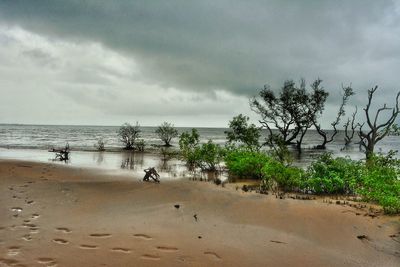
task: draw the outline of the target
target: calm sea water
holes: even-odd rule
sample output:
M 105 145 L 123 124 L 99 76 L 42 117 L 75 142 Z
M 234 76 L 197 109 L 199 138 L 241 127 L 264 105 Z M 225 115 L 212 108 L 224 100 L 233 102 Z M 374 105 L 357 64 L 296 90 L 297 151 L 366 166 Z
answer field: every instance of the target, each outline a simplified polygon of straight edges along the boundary
M 43 161 L 51 161 L 53 154 L 46 151 L 50 148 L 63 146 L 68 142 L 72 150 L 70 166 L 100 167 L 108 169 L 136 170 L 141 173 L 143 169 L 152 166 L 157 166 L 161 169 L 168 171 L 170 177 L 186 175 L 184 165 L 180 160 L 173 160 L 166 164 L 156 155 L 142 155 L 124 152 L 93 152 L 94 146 L 99 138 L 103 138 L 106 143 L 106 149 L 115 151 L 123 147 L 118 138 L 118 127 L 114 126 L 60 126 L 38 125 L 0 125 L 0 158 L 10 158 Z M 294 164 L 300 166 L 306 166 L 316 157 L 326 151 L 312 149 L 320 143 L 321 137 L 314 131 L 309 131 L 305 137 L 303 145 L 304 149 L 302 154 L 293 153 L 294 157 Z M 343 150 L 343 132 L 339 132 L 334 142 L 327 145 L 327 151 L 337 156 L 348 156 L 354 159 L 362 159 L 364 155 L 357 144 L 352 145 L 349 149 Z M 210 139 L 219 144 L 223 145 L 226 140 L 224 132 L 226 128 L 198 128 L 202 143 Z M 400 136 L 389 136 L 378 144 L 377 151 L 384 153 L 390 150 L 400 150 Z M 156 127 L 142 127 L 141 136 L 149 146 L 162 144 L 155 134 Z M 192 128 L 177 128 L 180 134 Z M 176 148 L 178 140 L 176 139 L 172 143 Z
M 80 151 L 95 150 L 94 146 L 99 138 L 103 138 L 106 143 L 106 148 L 113 149 L 122 148 L 123 144 L 119 140 L 117 132 L 118 132 L 119 126 L 64 126 L 42 125 L 0 125 L 0 147 L 7 148 L 22 148 L 45 149 L 62 146 L 68 142 L 72 150 L 82 150 Z M 225 138 L 224 131 L 227 129 L 219 128 L 198 128 L 202 141 L 210 139 L 217 143 L 222 144 L 225 142 Z M 155 133 L 156 127 L 141 127 L 141 138 L 149 145 L 161 145 L 162 143 Z M 191 130 L 191 128 L 182 128 L 177 128 L 180 133 Z M 177 139 L 172 143 L 177 145 Z

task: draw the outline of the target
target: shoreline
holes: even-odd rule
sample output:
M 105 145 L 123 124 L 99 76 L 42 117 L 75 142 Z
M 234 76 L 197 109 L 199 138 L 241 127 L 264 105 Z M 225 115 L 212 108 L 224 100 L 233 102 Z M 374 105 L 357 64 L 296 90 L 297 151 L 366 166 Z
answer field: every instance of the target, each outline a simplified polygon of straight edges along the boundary
M 1 235 L 0 262 L 6 265 L 98 266 L 102 264 L 110 266 L 267 266 L 397 266 L 400 261 L 400 216 L 385 216 L 373 217 L 356 215 L 357 208 L 339 205 L 331 205 L 318 200 L 279 199 L 274 196 L 245 192 L 204 182 L 189 181 L 185 179 L 164 181 L 159 184 L 141 182 L 139 176 L 115 175 L 85 168 L 72 168 L 50 163 L 42 163 L 14 160 L 0 160 L 0 231 Z

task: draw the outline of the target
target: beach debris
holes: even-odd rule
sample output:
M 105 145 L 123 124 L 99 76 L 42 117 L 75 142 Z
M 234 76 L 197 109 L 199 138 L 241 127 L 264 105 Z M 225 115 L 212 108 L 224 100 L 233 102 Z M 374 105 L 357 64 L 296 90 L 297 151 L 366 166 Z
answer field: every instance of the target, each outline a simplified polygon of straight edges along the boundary
M 197 214 L 194 214 L 193 216 L 196 222 L 198 221 L 198 219 Z
M 150 167 L 150 168 L 144 170 L 145 174 L 144 179 L 143 177 L 143 181 L 149 181 L 151 177 L 155 182 L 159 183 L 160 181 L 160 176 L 157 171 L 156 171 L 154 167 Z
M 274 240 L 270 240 L 270 242 L 275 243 L 282 244 L 286 244 L 288 243 L 280 241 Z
M 366 235 L 358 235 L 357 238 L 361 240 L 366 239 L 368 239 Z
M 180 206 L 179 204 L 175 204 L 174 206 L 177 210 L 178 208 L 179 210 Z
M 51 152 L 56 153 L 55 160 L 64 161 L 66 161 L 65 162 L 69 160 L 69 156 L 70 150 L 69 144 L 67 143 L 64 148 L 60 149 L 57 149 L 53 148 L 48 151 Z

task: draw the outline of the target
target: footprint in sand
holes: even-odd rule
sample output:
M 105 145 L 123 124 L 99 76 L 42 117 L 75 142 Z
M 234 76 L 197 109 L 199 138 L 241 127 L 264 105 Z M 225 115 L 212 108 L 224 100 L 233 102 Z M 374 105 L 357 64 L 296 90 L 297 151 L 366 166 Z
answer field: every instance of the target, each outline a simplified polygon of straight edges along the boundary
M 274 240 L 270 240 L 270 242 L 274 243 L 283 244 L 288 244 L 286 242 Z
M 107 238 L 111 237 L 111 234 L 105 233 L 93 233 L 95 234 L 90 234 L 90 237 L 99 238 Z
M 22 226 L 28 228 L 35 228 L 38 226 L 32 223 L 23 223 Z
M 18 212 L 18 213 L 22 212 L 23 209 L 19 207 L 14 207 L 10 209 L 14 212 Z
M 217 253 L 209 251 L 204 252 L 205 255 L 207 255 L 216 260 L 221 260 L 221 258 Z
M 127 253 L 127 254 L 132 252 L 130 251 L 132 250 L 124 248 L 116 247 L 117 248 L 112 248 L 111 251 L 116 252 Z
M 133 236 L 140 239 L 147 240 L 152 240 L 152 237 L 148 235 L 144 234 L 134 234 Z
M 31 235 L 27 234 L 23 236 L 22 236 L 21 240 L 22 239 L 25 241 L 31 241 L 32 239 Z
M 149 260 L 160 260 L 160 257 L 156 255 L 147 254 L 143 254 L 141 257 L 142 259 Z
M 96 249 L 99 247 L 95 245 L 91 245 L 83 244 L 79 246 L 81 249 L 85 249 L 90 250 Z
M 59 227 L 55 229 L 57 230 L 55 231 L 58 231 L 64 233 L 69 233 L 72 231 L 68 228 L 64 227 Z
M 36 219 L 40 217 L 40 215 L 36 213 L 32 214 L 31 218 L 34 219 Z
M 34 201 L 32 200 L 26 201 L 27 205 L 28 203 L 29 205 L 34 203 Z
M 54 242 L 58 244 L 68 244 L 69 242 L 68 241 L 64 239 L 58 239 L 60 238 L 56 239 L 53 239 L 53 243 Z
M 0 263 L 4 264 L 6 266 L 18 266 L 16 265 L 20 262 L 14 259 L 10 259 L 0 258 Z
M 174 247 L 166 246 L 157 246 L 156 248 L 161 251 L 164 252 L 174 252 L 178 251 L 178 248 Z
M 10 246 L 9 248 L 8 246 L 8 251 L 7 255 L 10 256 L 17 256 L 20 252 L 20 247 L 16 246 Z
M 56 266 L 56 262 L 57 263 L 54 258 L 40 257 L 42 258 L 38 258 L 37 261 L 40 264 L 45 264 L 47 266 Z
M 17 165 L 18 167 L 29 168 L 34 168 L 32 166 L 28 165 Z
M 39 232 L 39 228 L 37 227 L 33 227 L 31 228 L 30 229 L 30 234 L 38 234 Z

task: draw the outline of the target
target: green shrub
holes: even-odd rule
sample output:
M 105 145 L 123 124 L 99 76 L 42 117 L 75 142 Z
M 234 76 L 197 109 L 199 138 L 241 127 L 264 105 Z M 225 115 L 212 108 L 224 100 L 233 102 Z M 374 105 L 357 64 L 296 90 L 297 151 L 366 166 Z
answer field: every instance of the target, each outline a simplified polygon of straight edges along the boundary
M 317 194 L 354 194 L 357 187 L 361 181 L 361 177 L 363 172 L 363 165 L 359 162 L 346 158 L 333 158 L 331 153 L 324 154 L 311 164 L 307 171 L 307 178 L 304 185 L 305 189 L 309 190 Z
M 219 146 L 220 145 L 214 144 L 210 139 L 207 143 L 200 145 L 199 142 L 199 135 L 196 129 L 192 129 L 190 133 L 186 132 L 182 133 L 179 140 L 180 152 L 182 157 L 191 168 L 199 168 L 203 170 L 214 171 L 218 168 L 217 167 L 223 159 L 224 155 L 224 149 Z
M 263 174 L 266 185 L 268 183 L 270 188 L 276 186 L 279 190 L 288 191 L 297 191 L 303 188 L 304 181 L 303 183 L 304 175 L 304 171 L 299 168 L 291 166 L 287 166 L 276 160 L 272 159 L 267 162 L 262 169 Z
M 367 168 L 365 168 L 362 180 L 362 186 L 359 187 L 357 191 L 366 201 L 371 201 L 375 202 L 383 207 L 385 213 L 400 213 L 400 161 L 394 158 L 395 152 L 391 152 L 386 156 L 378 155 L 374 155 L 368 162 Z
M 190 133 L 188 132 L 184 132 L 180 135 L 179 144 L 180 149 L 180 153 L 183 159 L 190 167 L 194 167 L 195 166 L 197 161 L 198 161 L 197 149 L 199 146 L 199 135 L 196 129 L 193 128 Z
M 199 147 L 196 148 L 194 153 L 195 155 L 195 165 L 203 170 L 213 171 L 216 170 L 218 165 L 220 164 L 224 157 L 224 150 L 219 145 L 215 144 L 210 140 L 207 143 L 203 144 Z
M 382 206 L 386 213 L 400 213 L 400 161 L 395 158 L 395 152 L 390 152 L 387 156 L 375 155 L 366 164 L 361 161 L 355 161 L 345 158 L 338 158 L 334 159 L 331 154 L 323 154 L 316 162 L 312 163 L 307 172 L 306 180 L 303 187 L 317 194 L 359 194 L 365 201 L 374 202 Z
M 241 178 L 262 179 L 264 175 L 262 169 L 267 162 L 272 159 L 269 156 L 262 152 L 251 151 L 244 149 L 231 149 L 226 152 L 225 160 L 226 166 L 231 174 L 235 175 Z

